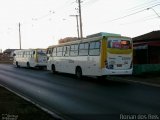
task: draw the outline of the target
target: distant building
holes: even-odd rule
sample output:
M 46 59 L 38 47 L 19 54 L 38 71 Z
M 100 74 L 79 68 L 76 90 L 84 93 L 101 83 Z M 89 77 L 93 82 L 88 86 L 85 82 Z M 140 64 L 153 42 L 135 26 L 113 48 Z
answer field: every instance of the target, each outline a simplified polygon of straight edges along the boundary
M 13 61 L 13 52 L 17 49 L 7 49 L 2 52 L 4 53 L 0 53 L 0 63 L 12 63 Z
M 10 56 L 8 57 L 13 57 L 13 54 L 15 50 L 18 50 L 16 49 L 7 49 L 3 51 L 3 54 Z
M 60 44 L 73 41 L 80 40 L 76 37 L 67 37 L 62 39 L 61 39 L 57 42 Z
M 134 63 L 139 64 L 160 64 L 160 30 L 158 31 L 154 31 L 137 37 L 133 38 L 134 52 L 135 53 L 134 56 L 134 61 L 135 59 Z
M 160 30 L 156 31 L 153 31 L 149 33 L 135 37 L 136 38 L 133 38 L 134 55 L 133 63 L 136 64 L 141 65 L 141 66 L 145 65 L 145 70 L 156 70 L 154 69 L 160 70 L 160 34 Z M 153 67 L 153 68 L 151 67 L 152 65 Z M 149 66 L 148 68 L 146 67 Z M 157 68 L 158 66 L 159 68 Z

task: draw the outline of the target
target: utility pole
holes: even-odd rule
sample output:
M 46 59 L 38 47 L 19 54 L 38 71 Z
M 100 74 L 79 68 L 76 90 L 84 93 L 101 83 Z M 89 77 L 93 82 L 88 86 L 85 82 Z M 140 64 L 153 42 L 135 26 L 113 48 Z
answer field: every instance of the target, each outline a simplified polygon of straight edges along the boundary
M 69 15 L 72 17 L 76 17 L 77 26 L 77 30 L 78 40 L 80 38 L 79 35 L 79 26 L 78 19 L 78 15 Z
M 19 21 L 19 40 L 20 50 L 21 48 L 21 25 Z
M 79 14 L 80 26 L 80 36 L 82 40 L 83 37 L 82 24 L 82 20 L 81 11 L 81 0 L 78 0 L 79 8 Z

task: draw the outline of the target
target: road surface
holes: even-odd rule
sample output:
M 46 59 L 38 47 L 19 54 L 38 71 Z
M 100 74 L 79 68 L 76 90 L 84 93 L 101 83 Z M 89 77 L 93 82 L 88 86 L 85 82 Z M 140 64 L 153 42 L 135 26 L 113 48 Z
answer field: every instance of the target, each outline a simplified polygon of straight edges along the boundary
M 21 68 L 17 68 L 12 65 L 0 64 L 0 84 L 6 87 L 27 98 L 46 109 L 55 113 L 65 119 L 82 120 L 96 120 L 111 119 L 109 120 L 116 119 L 120 119 L 128 117 L 142 117 L 146 118 L 155 117 L 160 118 L 160 88 L 156 87 L 147 86 L 134 83 L 129 83 L 114 81 L 107 80 L 99 81 L 93 78 L 87 78 L 87 77 L 82 80 L 78 80 L 71 75 L 63 74 L 57 74 L 55 75 L 48 71 L 44 70 L 31 69 Z

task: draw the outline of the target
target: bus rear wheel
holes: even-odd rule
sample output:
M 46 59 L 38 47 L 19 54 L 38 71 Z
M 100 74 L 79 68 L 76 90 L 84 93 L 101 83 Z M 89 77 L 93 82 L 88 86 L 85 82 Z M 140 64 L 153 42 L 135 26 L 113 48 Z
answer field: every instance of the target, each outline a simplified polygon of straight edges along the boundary
M 52 65 L 52 73 L 55 74 L 56 72 L 56 70 L 55 65 Z
M 83 78 L 82 77 L 82 71 L 80 67 L 77 67 L 76 70 L 76 77 L 79 79 Z
M 27 68 L 30 68 L 30 64 L 31 63 L 27 62 Z

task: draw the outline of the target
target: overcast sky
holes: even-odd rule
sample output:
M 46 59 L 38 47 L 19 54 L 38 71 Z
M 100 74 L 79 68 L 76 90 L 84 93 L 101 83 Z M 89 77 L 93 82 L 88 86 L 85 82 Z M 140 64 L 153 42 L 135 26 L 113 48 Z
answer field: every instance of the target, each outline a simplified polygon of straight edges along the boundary
M 74 0 L 0 0 L 0 39 L 1 43 L 0 45 L 0 49 L 4 50 L 9 48 L 12 49 L 18 49 L 19 47 L 18 22 L 22 23 L 21 24 L 22 48 L 46 48 L 51 45 L 56 44 L 60 38 L 69 37 L 77 37 L 76 21 L 76 17 L 70 17 L 70 15 L 78 14 L 77 10 L 74 8 L 78 8 L 78 3 Z M 130 37 L 134 37 L 151 31 L 160 30 L 160 17 L 156 14 L 160 14 L 160 0 L 83 0 L 82 4 L 82 11 L 83 33 L 84 36 L 89 35 L 94 33 L 103 32 L 115 33 Z M 146 9 L 152 7 L 152 9 Z

